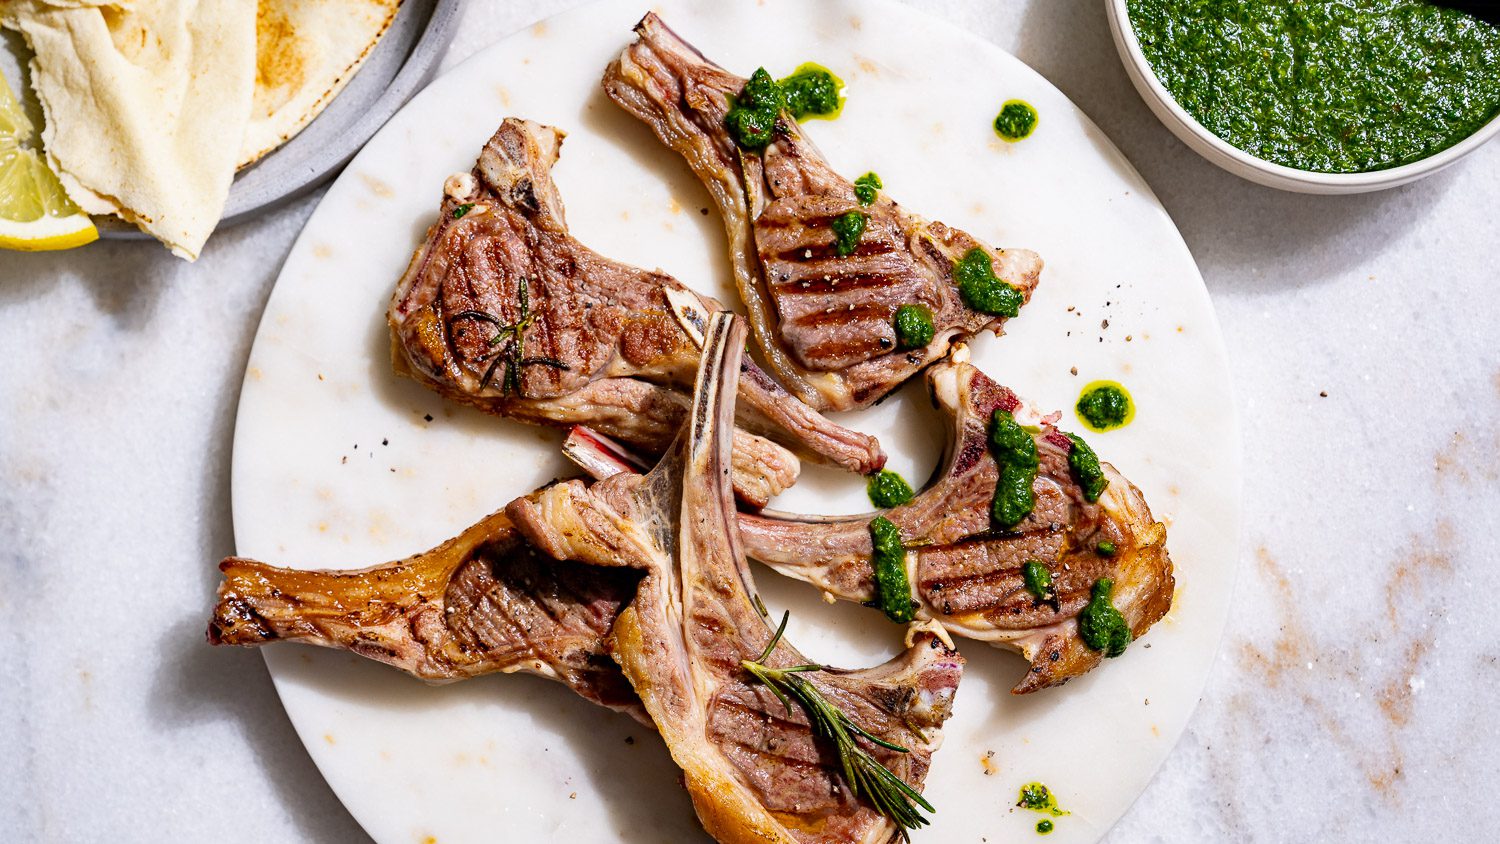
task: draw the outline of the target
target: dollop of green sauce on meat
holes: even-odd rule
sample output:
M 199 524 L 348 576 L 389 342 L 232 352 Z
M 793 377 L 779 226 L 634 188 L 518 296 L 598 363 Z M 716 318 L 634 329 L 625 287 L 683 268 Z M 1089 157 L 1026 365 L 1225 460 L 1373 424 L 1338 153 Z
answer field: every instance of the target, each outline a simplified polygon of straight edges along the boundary
M 735 143 L 746 150 L 761 150 L 774 139 L 776 122 L 783 109 L 799 120 L 810 117 L 835 118 L 842 109 L 844 100 L 841 94 L 843 82 L 824 67 L 811 63 L 804 63 L 790 76 L 777 82 L 763 66 L 756 70 L 732 102 L 724 123 Z
M 1128 13 L 1139 44 L 1153 71 L 1175 100 L 1210 132 L 1253 156 L 1289 167 L 1316 172 L 1349 173 L 1384 169 L 1424 159 L 1470 136 L 1500 111 L 1500 29 L 1448 4 L 1406 0 L 1128 0 Z
M 1039 465 L 1036 443 L 1031 433 L 1015 421 L 1011 413 L 997 409 L 992 416 L 989 435 L 990 448 L 1000 471 L 991 508 L 992 523 L 1000 530 L 1010 530 L 1022 522 L 1034 509 L 1035 503 L 1033 488 Z
M 893 322 L 899 348 L 905 350 L 927 347 L 935 335 L 935 329 L 930 311 L 925 306 L 909 304 L 898 308 L 893 318 Z
M 830 226 L 835 235 L 834 246 L 836 253 L 841 256 L 851 255 L 856 249 L 866 227 L 867 219 L 865 215 L 858 211 L 850 211 L 831 220 Z
M 1070 433 L 1064 433 L 1072 445 L 1068 458 L 1068 464 L 1071 477 L 1079 486 L 1085 499 L 1090 502 L 1096 502 L 1109 483 L 1103 472 L 1098 456 L 1083 439 Z
M 1117 657 L 1123 653 L 1133 638 L 1130 628 L 1123 616 L 1111 602 L 1114 583 L 1111 579 L 1102 578 L 1095 582 L 1092 588 L 1090 601 L 1079 614 L 1078 619 L 1080 636 L 1089 647 L 1103 652 L 1106 657 Z
M 740 147 L 753 150 L 763 149 L 774 138 L 776 121 L 787 106 L 783 90 L 764 68 L 757 68 L 735 99 L 726 118 L 726 126 L 733 138 Z
M 1022 569 L 1023 582 L 1027 590 L 1040 602 L 1052 600 L 1054 595 L 1052 587 L 1053 579 L 1050 571 L 1045 564 L 1035 560 L 1031 560 L 1023 564 Z
M 915 495 L 913 489 L 901 475 L 891 470 L 881 470 L 867 479 L 867 494 L 872 504 L 877 508 L 888 509 L 909 503 Z
M 1022 100 L 1011 100 L 1004 103 L 993 123 L 994 130 L 1003 139 L 1010 142 L 1022 141 L 1033 132 L 1038 122 L 1038 114 L 1034 107 Z
M 883 184 L 879 176 L 873 172 L 868 172 L 854 181 L 854 192 L 857 200 L 861 206 L 868 206 L 874 203 L 878 196 L 878 191 L 883 188 Z
M 965 305 L 973 310 L 988 314 L 1012 318 L 1017 316 L 1025 299 L 1020 290 L 997 277 L 994 272 L 991 256 L 981 248 L 975 247 L 965 254 L 954 266 L 954 278 Z
M 906 623 L 914 620 L 916 605 L 911 599 L 910 586 L 906 565 L 906 549 L 901 538 L 899 528 L 886 517 L 876 517 L 869 525 L 872 541 L 872 563 L 876 593 L 876 604 L 893 622 Z
M 792 75 L 781 80 L 779 84 L 783 91 L 787 108 L 796 119 L 801 120 L 810 117 L 835 118 L 842 109 L 844 100 L 840 93 L 844 86 L 842 81 L 824 66 L 809 62 L 799 66 Z
M 1102 432 L 1125 426 L 1134 418 L 1135 408 L 1131 395 L 1120 383 L 1112 381 L 1102 380 L 1089 383 L 1083 389 L 1075 406 L 1075 411 L 1079 419 L 1093 431 Z

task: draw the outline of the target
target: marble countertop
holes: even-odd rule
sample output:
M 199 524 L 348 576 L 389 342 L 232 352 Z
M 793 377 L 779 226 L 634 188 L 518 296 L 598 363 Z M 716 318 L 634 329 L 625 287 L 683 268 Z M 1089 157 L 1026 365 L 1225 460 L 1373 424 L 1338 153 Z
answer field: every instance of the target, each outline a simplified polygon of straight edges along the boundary
M 1228 341 L 1246 448 L 1244 564 L 1221 654 L 1185 736 L 1109 841 L 1416 839 L 1435 827 L 1471 840 L 1500 839 L 1500 727 L 1488 714 L 1500 691 L 1500 640 L 1484 562 L 1500 526 L 1500 339 L 1500 265 L 1495 256 L 1500 145 L 1492 144 L 1441 174 L 1399 190 L 1355 197 L 1305 197 L 1258 187 L 1217 170 L 1175 140 L 1146 110 L 1120 68 L 1098 0 L 944 1 L 921 4 L 1009 49 L 1053 81 L 1104 129 L 1154 187 L 1198 260 Z M 318 200 L 316 194 L 258 220 L 217 233 L 196 265 L 180 262 L 152 243 L 102 243 L 76 253 L 0 256 L 0 497 L 0 752 L 9 772 L 0 817 L 7 841 L 368 841 L 303 752 L 256 652 L 206 648 L 201 637 L 219 558 L 233 551 L 228 486 L 230 444 L 239 386 L 256 323 L 289 245 Z M 575 4 L 570 0 L 469 6 L 444 68 L 508 32 Z

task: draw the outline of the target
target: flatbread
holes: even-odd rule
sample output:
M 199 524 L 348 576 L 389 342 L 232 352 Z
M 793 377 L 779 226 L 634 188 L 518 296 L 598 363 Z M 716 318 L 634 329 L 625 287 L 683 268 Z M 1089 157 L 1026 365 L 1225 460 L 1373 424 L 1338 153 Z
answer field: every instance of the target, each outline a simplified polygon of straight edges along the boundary
M 47 119 L 42 138 L 48 160 L 74 201 L 91 214 L 113 213 L 149 232 L 183 258 L 194 260 L 220 219 L 248 123 L 255 79 L 255 0 L 136 0 L 128 5 L 58 7 L 41 0 L 12 0 L 0 4 L 0 24 L 21 32 L 35 55 L 30 64 L 31 80 Z
M 261 0 L 256 19 L 256 49 L 255 86 L 249 122 L 240 150 L 239 167 L 254 162 L 298 133 L 337 95 L 358 70 L 396 16 L 401 0 Z

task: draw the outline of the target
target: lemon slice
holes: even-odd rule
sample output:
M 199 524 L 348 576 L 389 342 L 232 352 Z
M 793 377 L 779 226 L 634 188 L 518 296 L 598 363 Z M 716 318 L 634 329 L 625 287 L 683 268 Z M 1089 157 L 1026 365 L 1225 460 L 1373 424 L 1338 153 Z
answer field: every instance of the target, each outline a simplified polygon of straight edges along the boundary
M 16 100 L 4 77 L 0 75 L 0 248 L 29 251 L 69 249 L 89 243 L 98 238 L 98 232 L 91 220 L 68 197 L 57 177 L 48 167 L 35 150 L 22 145 L 35 142 L 35 129 Z

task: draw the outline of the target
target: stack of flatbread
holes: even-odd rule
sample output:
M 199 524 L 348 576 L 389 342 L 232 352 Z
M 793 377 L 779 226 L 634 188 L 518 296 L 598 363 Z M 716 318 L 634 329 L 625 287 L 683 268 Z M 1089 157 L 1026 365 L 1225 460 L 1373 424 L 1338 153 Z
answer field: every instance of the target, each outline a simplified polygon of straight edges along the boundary
M 89 214 L 114 214 L 156 237 L 182 258 L 195 259 L 221 216 L 234 174 L 296 134 L 326 106 L 358 69 L 394 17 L 401 0 L 9 0 L 0 0 L 0 25 L 20 32 L 33 53 L 29 78 L 47 119 L 42 138 L 48 162 L 73 200 Z

